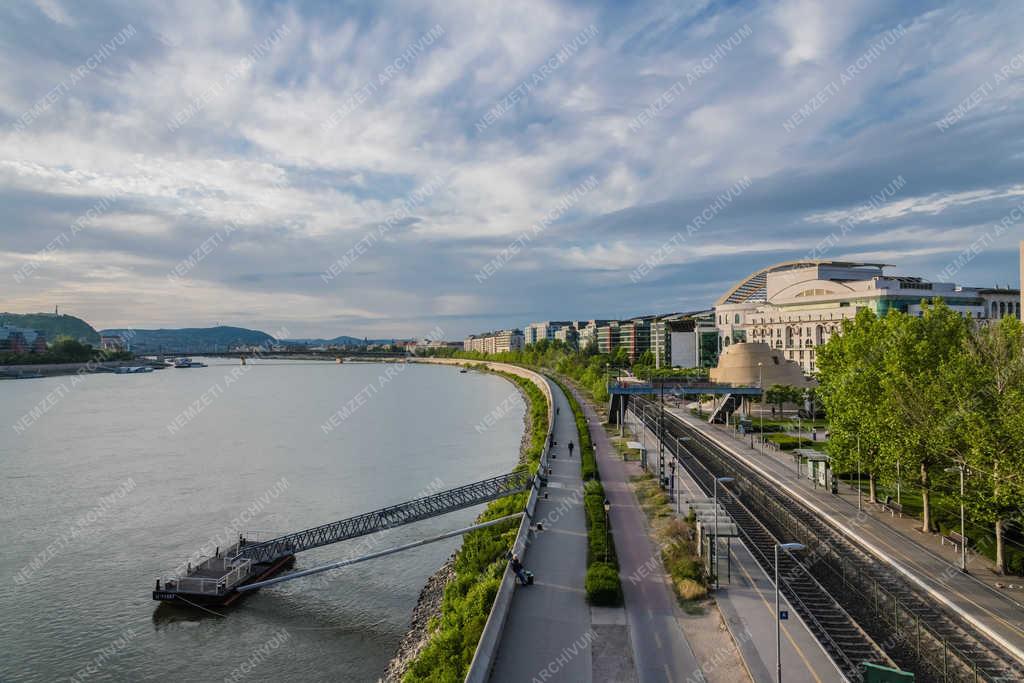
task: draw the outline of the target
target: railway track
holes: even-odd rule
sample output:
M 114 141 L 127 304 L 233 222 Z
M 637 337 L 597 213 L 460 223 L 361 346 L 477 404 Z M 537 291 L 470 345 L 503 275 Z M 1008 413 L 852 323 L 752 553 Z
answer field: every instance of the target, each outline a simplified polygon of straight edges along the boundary
M 727 487 L 719 487 L 719 500 L 733 517 L 752 554 L 770 576 L 774 570 L 774 543 L 796 541 L 808 547 L 798 555 L 780 554 L 780 589 L 850 680 L 860 679 L 860 663 L 866 661 L 915 671 L 918 681 L 985 681 L 996 683 L 1024 680 L 1024 673 L 1017 662 L 982 634 L 938 606 L 890 568 L 701 433 L 667 412 L 663 419 L 666 449 L 709 495 L 715 476 L 733 476 L 736 480 Z M 659 416 L 645 410 L 648 429 L 657 434 Z M 675 437 L 688 437 L 683 448 Z

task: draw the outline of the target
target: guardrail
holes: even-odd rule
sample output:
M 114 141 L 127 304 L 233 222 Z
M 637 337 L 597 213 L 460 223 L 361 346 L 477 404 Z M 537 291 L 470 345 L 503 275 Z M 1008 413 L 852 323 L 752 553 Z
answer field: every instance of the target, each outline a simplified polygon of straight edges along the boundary
M 465 679 L 465 683 L 485 683 L 489 679 L 510 609 L 515 587 L 515 576 L 507 565 L 504 573 Z M 540 460 L 538 475 L 534 477 L 534 482 L 526 506 L 526 513 L 521 522 L 512 550 L 525 560 L 527 550 L 529 543 L 530 525 L 537 503 L 542 476 L 546 470 L 549 447 L 554 426 L 554 402 L 550 382 L 546 377 L 532 371 L 527 371 L 548 399 L 548 420 L 549 426 Z M 516 374 L 521 376 L 524 369 L 517 366 L 506 366 L 515 368 Z

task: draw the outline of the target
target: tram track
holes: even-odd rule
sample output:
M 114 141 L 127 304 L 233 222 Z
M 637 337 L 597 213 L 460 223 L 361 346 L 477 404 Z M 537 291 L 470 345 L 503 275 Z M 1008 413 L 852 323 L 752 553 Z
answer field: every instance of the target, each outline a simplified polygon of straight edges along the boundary
M 657 411 L 643 411 L 644 415 L 630 413 L 657 435 L 661 418 L 665 449 L 709 495 L 716 477 L 731 476 L 736 479 L 729 487 L 719 487 L 719 501 L 729 512 L 758 563 L 771 576 L 774 571 L 774 544 L 797 540 L 808 548 L 798 555 L 780 553 L 780 588 L 825 649 L 850 680 L 860 679 L 860 663 L 867 661 L 914 671 L 919 681 L 987 681 L 994 683 L 1023 680 L 1018 663 L 969 624 L 942 609 L 890 567 L 708 437 L 669 412 L 660 417 Z

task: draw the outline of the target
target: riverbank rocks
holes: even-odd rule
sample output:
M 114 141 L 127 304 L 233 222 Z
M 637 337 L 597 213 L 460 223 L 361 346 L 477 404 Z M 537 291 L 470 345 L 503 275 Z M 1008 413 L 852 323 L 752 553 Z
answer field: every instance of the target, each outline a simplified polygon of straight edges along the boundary
M 417 604 L 413 611 L 411 623 L 408 631 L 400 643 L 395 655 L 389 663 L 381 680 L 385 683 L 399 683 L 404 675 L 421 650 L 425 647 L 429 640 L 428 628 L 430 619 L 440 614 L 445 588 L 455 575 L 453 570 L 455 554 L 428 579 L 420 594 Z

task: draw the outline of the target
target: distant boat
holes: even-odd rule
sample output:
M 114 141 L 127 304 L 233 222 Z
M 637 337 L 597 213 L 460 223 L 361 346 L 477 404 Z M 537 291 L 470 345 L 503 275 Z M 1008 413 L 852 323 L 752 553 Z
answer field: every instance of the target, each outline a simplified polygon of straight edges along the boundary
M 468 373 L 468 370 L 466 369 L 461 369 L 460 372 L 460 374 L 463 374 Z
M 206 367 L 205 363 L 193 361 L 192 359 L 185 357 L 180 357 L 173 360 L 170 364 L 175 368 L 191 368 Z
M 115 374 L 135 374 L 152 372 L 153 368 L 150 366 L 120 366 L 114 369 Z

